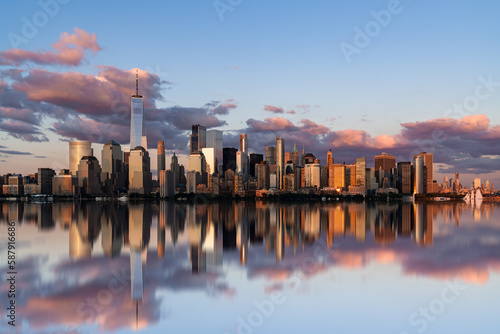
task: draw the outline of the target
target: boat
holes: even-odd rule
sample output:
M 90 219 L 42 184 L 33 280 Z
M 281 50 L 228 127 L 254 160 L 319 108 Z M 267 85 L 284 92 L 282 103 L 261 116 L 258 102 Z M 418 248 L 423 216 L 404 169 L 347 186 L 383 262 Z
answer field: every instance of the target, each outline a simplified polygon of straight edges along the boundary
M 124 195 L 124 196 L 119 197 L 118 200 L 124 202 L 128 201 L 128 197 Z
M 438 201 L 440 202 L 445 201 L 449 201 L 452 199 L 448 197 L 434 197 L 434 201 Z

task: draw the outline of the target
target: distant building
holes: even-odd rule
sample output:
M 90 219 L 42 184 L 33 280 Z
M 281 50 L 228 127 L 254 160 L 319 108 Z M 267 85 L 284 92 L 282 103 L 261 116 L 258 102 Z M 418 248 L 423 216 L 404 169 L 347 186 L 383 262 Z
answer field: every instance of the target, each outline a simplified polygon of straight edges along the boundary
M 237 166 L 236 159 L 236 152 L 239 151 L 235 148 L 225 147 L 227 148 L 223 148 L 223 172 L 225 172 L 228 170 L 236 171 Z
M 281 190 L 283 187 L 283 180 L 285 169 L 284 171 L 285 163 L 284 159 L 285 153 L 285 142 L 283 138 L 277 137 L 276 138 L 276 175 L 277 181 L 276 179 L 277 184 L 276 185 L 277 189 Z
M 412 194 L 412 188 L 413 190 L 412 183 L 412 167 L 411 162 L 399 162 L 397 166 L 397 171 L 398 175 L 397 179 L 397 183 L 396 187 L 401 194 Z
M 77 172 L 78 182 L 82 194 L 91 195 L 98 195 L 102 194 L 102 188 L 100 180 L 101 172 L 101 168 L 97 159 L 93 156 L 84 156 L 80 161 Z
M 256 165 L 255 166 L 257 181 L 257 189 L 260 190 L 265 189 L 269 189 L 269 169 L 267 163 L 263 161 Z
M 276 164 L 276 147 L 266 147 L 265 150 L 265 155 L 266 161 L 268 165 L 275 164 Z
M 102 168 L 101 181 L 103 184 L 106 193 L 112 193 L 114 190 L 126 187 L 126 174 L 124 173 L 123 158 L 123 153 L 119 144 L 115 141 L 111 140 L 104 145 L 102 150 L 101 157 Z
M 395 157 L 385 152 L 378 156 L 375 156 L 375 170 L 377 170 L 382 169 L 383 171 L 390 172 L 391 169 L 396 167 L 396 157 Z
M 175 189 L 177 189 L 179 185 L 179 184 L 183 183 L 181 181 L 181 175 L 180 166 L 178 162 L 178 159 L 174 152 L 171 158 L 170 170 L 174 173 Z
M 53 169 L 49 168 L 38 168 L 37 179 L 38 186 L 40 187 L 40 193 L 43 194 L 52 194 L 52 185 L 53 177 L 55 176 L 55 172 Z
M 130 153 L 129 164 L 129 193 L 148 194 L 152 191 L 152 175 L 150 171 L 150 158 L 148 152 L 142 146 L 138 146 L 133 149 Z
M 263 155 L 261 154 L 252 153 L 251 155 L 250 153 L 250 166 L 249 168 L 250 176 L 255 177 L 256 177 L 256 171 L 255 169 L 257 164 L 258 164 L 263 161 Z
M 366 187 L 366 159 L 367 158 L 363 157 L 361 158 L 357 158 L 356 163 L 356 186 Z
M 199 124 L 195 124 L 193 125 L 192 126 L 192 133 L 190 137 L 190 154 L 192 154 L 201 152 L 202 148 L 206 148 L 206 127 Z
M 175 174 L 173 171 L 169 170 L 160 170 L 159 173 L 160 197 L 173 197 L 175 194 Z
M 215 172 L 220 173 L 224 171 L 219 170 L 221 165 L 223 164 L 223 132 L 219 130 L 210 130 L 206 132 L 206 148 L 214 148 L 215 152 L 215 164 L 216 168 L 211 172 L 213 173 Z
M 91 147 L 91 141 L 69 141 L 69 169 L 72 175 L 76 175 L 80 161 L 84 156 L 93 156 L 93 150 Z
M 424 194 L 424 186 L 425 182 L 424 177 L 424 164 L 423 157 L 419 155 L 414 157 L 414 169 L 415 167 L 414 176 L 414 193 L 417 194 Z
M 52 194 L 59 196 L 70 196 L 79 195 L 80 192 L 78 186 L 78 176 L 72 175 L 69 169 L 62 169 L 58 175 L 54 176 L 52 184 Z
M 165 148 L 164 141 L 160 141 L 158 142 L 157 153 L 157 170 L 159 176 L 159 171 L 162 171 L 166 169 L 165 150 Z M 158 179 L 159 179 L 159 177 L 158 175 Z

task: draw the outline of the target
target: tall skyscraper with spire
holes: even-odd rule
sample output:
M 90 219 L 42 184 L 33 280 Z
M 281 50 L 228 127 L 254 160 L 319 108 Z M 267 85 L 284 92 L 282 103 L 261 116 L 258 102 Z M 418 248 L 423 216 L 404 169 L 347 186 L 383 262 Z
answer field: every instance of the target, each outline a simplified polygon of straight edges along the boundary
M 130 145 L 130 152 L 136 147 L 141 146 L 147 150 L 147 141 L 145 125 L 144 110 L 144 105 L 143 96 L 139 95 L 138 86 L 138 74 L 136 70 L 136 91 L 135 95 L 132 95 L 131 104 L 131 122 Z

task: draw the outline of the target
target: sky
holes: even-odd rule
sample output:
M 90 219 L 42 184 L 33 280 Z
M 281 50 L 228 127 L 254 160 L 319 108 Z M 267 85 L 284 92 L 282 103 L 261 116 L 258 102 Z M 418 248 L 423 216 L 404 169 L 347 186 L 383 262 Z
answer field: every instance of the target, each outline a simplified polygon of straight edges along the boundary
M 367 166 L 373 166 L 373 157 L 383 152 L 394 154 L 398 161 L 410 161 L 415 153 L 423 151 L 434 153 L 435 178 L 439 183 L 459 170 L 463 185 L 469 186 L 475 176 L 500 186 L 500 84 L 499 3 L 495 1 L 432 1 L 428 0 L 374 1 L 274 1 L 252 0 L 155 1 L 143 2 L 43 0 L 8 4 L 0 26 L 0 173 L 34 173 L 38 167 L 69 168 L 68 140 L 92 140 L 95 156 L 100 159 L 101 144 L 113 139 L 127 149 L 130 138 L 130 98 L 135 88 L 134 76 L 137 68 L 140 77 L 139 90 L 145 99 L 148 145 L 154 170 L 156 163 L 156 147 L 159 140 L 165 140 L 168 165 L 174 150 L 186 167 L 190 127 L 196 123 L 224 131 L 224 147 L 238 147 L 238 134 L 248 133 L 249 151 L 264 154 L 264 146 L 276 146 L 275 136 L 284 138 L 287 152 L 295 145 L 326 162 L 326 153 L 331 148 L 336 162 L 353 163 L 357 157 L 367 156 Z

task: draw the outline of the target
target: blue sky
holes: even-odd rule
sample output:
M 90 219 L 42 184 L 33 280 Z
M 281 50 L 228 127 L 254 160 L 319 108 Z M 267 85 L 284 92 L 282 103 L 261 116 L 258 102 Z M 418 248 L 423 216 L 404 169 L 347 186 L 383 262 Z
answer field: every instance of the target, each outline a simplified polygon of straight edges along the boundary
M 498 61 L 500 54 L 498 13 L 500 4 L 494 1 L 437 1 L 423 0 L 379 1 L 288 1 L 206 0 L 202 1 L 100 2 L 96 1 L 60 3 L 58 11 L 28 42 L 14 46 L 9 40 L 9 33 L 22 35 L 23 17 L 33 23 L 33 16 L 43 9 L 37 2 L 8 3 L 1 25 L 0 53 L 14 47 L 31 51 L 52 51 L 51 44 L 57 42 L 61 33 L 72 34 L 75 27 L 95 35 L 101 50 L 94 54 L 88 51 L 82 62 L 75 66 L 28 63 L 0 65 L 0 71 L 15 68 L 25 69 L 25 74 L 36 68 L 58 73 L 71 72 L 98 75 L 102 66 L 112 66 L 125 72 L 137 68 L 156 74 L 167 82 L 157 88 L 163 98 L 154 100 L 156 108 L 166 110 L 174 106 L 189 108 L 203 108 L 208 102 L 232 100 L 238 105 L 228 113 L 217 117 L 224 122 L 219 129 L 238 131 L 224 138 L 227 144 L 236 145 L 234 138 L 237 133 L 249 132 L 250 150 L 259 151 L 262 146 L 274 145 L 270 138 L 277 134 L 262 133 L 248 125 L 249 118 L 265 122 L 266 118 L 283 117 L 298 127 L 303 118 L 327 127 L 333 132 L 353 129 L 363 131 L 374 137 L 384 135 L 395 136 L 401 132 L 401 123 L 424 122 L 450 116 L 456 119 L 471 115 L 486 115 L 490 127 L 481 129 L 492 132 L 496 140 L 500 121 L 500 87 L 496 89 L 476 106 L 460 115 L 451 115 L 446 111 L 474 94 L 481 77 L 500 81 Z M 37 163 L 64 165 L 68 162 L 54 148 L 66 152 L 68 136 L 50 130 L 55 119 L 41 114 L 42 123 L 36 125 L 49 141 L 31 142 L 14 137 L 0 125 L 3 150 L 15 150 L 48 157 L 36 160 L 27 154 L 23 159 Z M 294 141 L 302 138 L 316 147 L 305 148 L 324 159 L 325 149 L 331 146 L 338 159 L 350 161 L 357 153 L 367 155 L 366 147 L 343 147 L 332 145 L 329 132 L 311 141 L 307 137 L 293 136 L 288 140 L 284 132 L 287 150 L 291 150 Z M 397 7 L 397 14 L 391 14 L 390 22 L 372 35 L 369 42 L 347 61 L 341 49 L 341 43 L 355 44 L 356 28 L 365 31 L 375 19 L 372 12 L 379 13 Z M 438 161 L 450 167 L 446 170 L 465 169 L 472 173 L 472 162 L 479 157 L 464 157 L 459 148 L 451 142 L 442 149 L 447 152 L 456 151 Z M 485 165 L 481 172 L 499 183 L 498 170 L 492 167 L 500 161 L 490 141 L 490 149 L 480 153 Z M 34 172 L 19 163 L 19 156 L 0 153 L 8 167 L 0 167 L 0 173 L 19 171 L 23 173 Z M 265 105 L 279 107 L 296 114 L 274 114 L 263 109 Z M 230 6 L 231 10 L 219 13 L 213 4 Z M 485 146 L 474 138 L 474 145 L 465 145 L 467 150 Z M 0 79 L 10 85 L 15 81 L 2 75 Z M 455 161 L 468 158 L 467 164 L 455 165 Z M 179 129 L 184 140 L 187 145 L 186 129 Z M 311 106 L 306 114 L 301 106 Z M 252 134 L 262 140 L 252 142 Z M 9 120 L 0 114 L 0 122 Z M 391 152 L 391 146 L 379 148 Z M 179 144 L 169 148 L 179 151 Z

